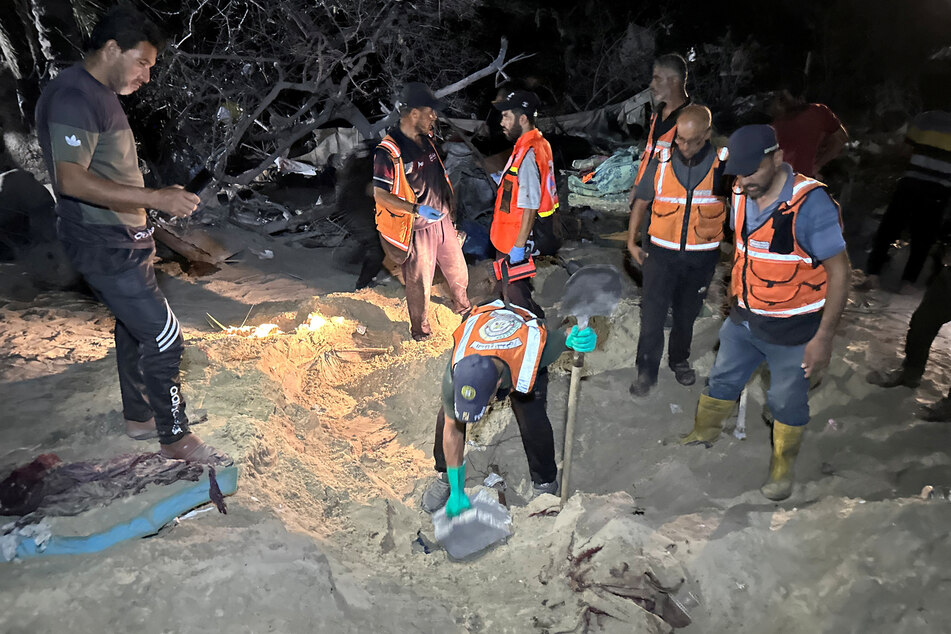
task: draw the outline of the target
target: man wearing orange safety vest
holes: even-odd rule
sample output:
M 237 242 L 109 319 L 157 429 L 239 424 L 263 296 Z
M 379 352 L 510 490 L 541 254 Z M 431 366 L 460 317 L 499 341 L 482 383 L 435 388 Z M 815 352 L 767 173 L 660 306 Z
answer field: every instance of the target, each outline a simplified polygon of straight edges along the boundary
M 474 308 L 454 334 L 454 346 L 442 381 L 442 405 L 437 415 L 433 453 L 437 475 L 424 492 L 421 507 L 431 514 L 446 505 L 447 516 L 454 517 L 470 506 L 465 493 L 465 466 L 463 462 L 466 426 L 483 418 L 493 400 L 509 398 L 519 428 L 535 494 L 557 494 L 558 490 L 553 431 L 547 413 L 548 367 L 568 348 L 582 353 L 594 350 L 597 338 L 593 329 L 573 326 L 569 332 L 550 331 L 536 314 L 521 307 L 498 300 Z
M 657 58 L 654 63 L 650 89 L 653 107 L 646 144 L 631 193 L 630 203 L 633 207 L 636 188 L 642 179 L 651 159 L 662 149 L 672 150 L 676 131 L 676 123 L 680 110 L 692 102 L 685 89 L 687 74 L 687 62 L 678 54 L 666 54 Z
M 376 224 L 384 249 L 391 258 L 401 264 L 413 339 L 427 340 L 431 335 L 428 313 L 431 287 L 437 263 L 447 281 L 453 310 L 462 315 L 470 306 L 467 296 L 468 270 L 452 219 L 453 191 L 441 159 L 432 138 L 437 112 L 443 105 L 423 83 L 411 82 L 405 85 L 400 96 L 400 123 L 390 129 L 375 151 L 373 171 Z
M 507 138 L 516 144 L 504 169 L 497 193 L 490 233 L 490 238 L 499 258 L 506 256 L 511 264 L 522 262 L 538 247 L 542 253 L 552 254 L 558 249 L 555 242 L 552 216 L 558 207 L 558 200 L 551 148 L 535 125 L 539 101 L 535 93 L 527 91 L 515 91 L 493 105 L 502 112 L 501 125 Z M 531 297 L 531 282 L 527 279 L 512 283 L 509 293 L 512 303 L 530 308 L 541 317 L 545 315 Z
M 724 422 L 754 370 L 765 360 L 772 378 L 767 399 L 775 419 L 772 426 L 772 450 L 768 479 L 760 491 L 771 500 L 783 500 L 792 493 L 794 465 L 809 417 L 808 398 L 809 379 L 829 364 L 833 337 L 847 299 L 850 273 L 838 206 L 818 181 L 793 172 L 784 159 L 773 129 L 765 124 L 742 127 L 731 136 L 726 174 L 736 174 L 731 215 L 736 247 L 732 276 L 733 309 L 720 330 L 720 345 L 706 391 L 700 398 L 692 431 L 681 443 L 710 445 L 718 438 Z
M 664 344 L 664 325 L 669 308 L 673 319 L 668 346 L 668 363 L 680 385 L 693 385 L 697 376 L 689 362 L 693 325 L 699 313 L 718 262 L 727 214 L 727 189 L 723 177 L 726 155 L 725 149 L 718 154 L 710 142 L 712 119 L 709 109 L 698 105 L 688 105 L 679 111 L 673 150 L 664 148 L 651 159 L 637 188 L 629 223 L 627 247 L 635 261 L 643 267 L 643 278 L 640 333 L 636 358 L 637 378 L 629 391 L 636 397 L 645 396 L 656 383 Z M 636 244 L 638 233 L 650 206 L 649 243 L 646 250 Z

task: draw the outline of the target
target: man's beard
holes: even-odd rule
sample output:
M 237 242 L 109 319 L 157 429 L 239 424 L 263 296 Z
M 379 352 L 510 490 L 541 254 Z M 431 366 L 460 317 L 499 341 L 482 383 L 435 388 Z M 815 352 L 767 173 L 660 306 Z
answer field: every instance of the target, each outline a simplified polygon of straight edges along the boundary
M 508 140 L 513 142 L 518 140 L 523 133 L 523 131 L 520 124 L 515 123 L 511 129 L 505 132 L 505 135 Z
M 759 185 L 754 185 L 741 188 L 744 194 L 749 197 L 755 200 L 761 197 L 767 189 Z

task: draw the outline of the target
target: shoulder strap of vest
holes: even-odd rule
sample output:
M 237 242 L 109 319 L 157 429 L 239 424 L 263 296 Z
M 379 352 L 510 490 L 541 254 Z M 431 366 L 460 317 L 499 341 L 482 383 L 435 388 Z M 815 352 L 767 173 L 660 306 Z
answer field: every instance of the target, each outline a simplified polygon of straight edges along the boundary
M 513 153 L 511 159 L 510 169 L 514 174 L 518 169 L 530 150 L 535 151 L 536 162 L 538 159 L 538 152 L 535 146 L 542 137 L 540 131 L 536 129 L 522 135 L 517 141 L 513 149 Z
M 820 188 L 825 189 L 826 185 L 818 180 L 810 178 L 800 174 L 795 174 L 794 179 L 792 196 L 788 202 L 783 205 L 788 209 L 795 206 L 801 202 L 811 192 Z
M 378 147 L 385 149 L 394 159 L 399 159 L 401 156 L 401 152 L 399 147 L 395 140 L 390 135 L 386 135 L 378 145 Z

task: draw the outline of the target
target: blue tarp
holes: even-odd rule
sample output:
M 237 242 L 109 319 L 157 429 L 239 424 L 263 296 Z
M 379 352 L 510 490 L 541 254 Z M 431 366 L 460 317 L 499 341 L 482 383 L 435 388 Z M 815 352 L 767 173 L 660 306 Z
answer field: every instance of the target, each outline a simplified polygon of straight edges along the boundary
M 85 536 L 53 536 L 39 546 L 34 539 L 24 538 L 17 544 L 16 557 L 23 558 L 44 555 L 77 554 L 99 552 L 126 540 L 152 535 L 177 517 L 197 507 L 210 502 L 209 491 L 209 479 L 206 471 L 196 483 L 157 503 L 135 518 L 94 534 Z M 216 471 L 216 479 L 223 495 L 232 495 L 237 489 L 238 470 L 235 465 Z

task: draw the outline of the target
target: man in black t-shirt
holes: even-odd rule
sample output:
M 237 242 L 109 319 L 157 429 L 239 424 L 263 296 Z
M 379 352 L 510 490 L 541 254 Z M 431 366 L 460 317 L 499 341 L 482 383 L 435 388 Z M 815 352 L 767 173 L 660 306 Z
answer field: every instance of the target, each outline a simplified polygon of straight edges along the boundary
M 38 137 L 57 198 L 57 232 L 73 264 L 97 296 L 116 316 L 115 338 L 120 387 L 127 434 L 137 439 L 158 437 L 164 457 L 216 464 L 230 464 L 231 459 L 190 432 L 179 377 L 179 368 L 184 347 L 180 325 L 157 285 L 152 262 L 155 248 L 146 214 L 147 206 L 181 218 L 194 212 L 200 198 L 178 186 L 155 189 L 146 188 L 138 166 L 135 140 L 117 96 L 130 94 L 149 81 L 150 71 L 164 42 L 159 29 L 141 13 L 126 5 L 111 9 L 94 28 L 85 60 L 63 71 L 45 88 L 36 108 Z
M 413 338 L 418 341 L 428 339 L 431 335 L 428 312 L 431 287 L 437 263 L 448 284 L 453 310 L 460 315 L 471 307 L 467 297 L 468 271 L 452 216 L 453 192 L 446 172 L 432 139 L 433 127 L 442 104 L 425 84 L 410 82 L 404 88 L 400 97 L 400 123 L 389 130 L 375 152 L 373 174 L 378 229 L 386 252 L 401 265 Z

